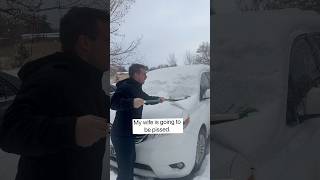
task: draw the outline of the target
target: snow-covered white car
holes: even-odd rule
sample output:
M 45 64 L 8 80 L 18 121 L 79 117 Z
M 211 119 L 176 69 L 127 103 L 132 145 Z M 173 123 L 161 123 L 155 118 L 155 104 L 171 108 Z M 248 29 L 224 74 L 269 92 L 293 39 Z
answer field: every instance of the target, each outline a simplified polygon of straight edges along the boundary
M 292 9 L 284 10 L 262 11 L 240 13 L 223 13 L 214 15 L 211 20 L 214 25 L 214 47 L 211 53 L 214 57 L 214 95 L 213 109 L 215 114 L 236 113 L 240 107 L 252 107 L 259 111 L 238 120 L 217 124 L 211 127 L 211 154 L 213 158 L 211 175 L 212 179 L 225 179 L 242 180 L 253 179 L 260 180 L 281 180 L 285 179 L 296 180 L 315 180 L 320 178 L 320 146 L 319 142 L 320 134 L 320 97 L 319 92 L 320 66 L 320 15 L 315 12 Z
M 187 66 L 180 66 L 160 69 L 151 71 L 147 73 L 147 79 L 143 87 L 144 91 L 150 95 L 157 96 L 161 96 L 173 99 L 182 99 L 177 101 L 168 101 L 155 105 L 144 105 L 142 118 L 154 119 L 165 118 L 184 118 L 184 129 L 182 134 L 143 135 L 136 139 L 136 158 L 134 174 L 146 177 L 167 178 L 175 178 L 184 177 L 199 169 L 206 154 L 206 149 L 208 146 L 210 122 L 209 114 L 210 104 L 210 74 L 209 66 L 205 65 L 189 65 Z M 117 167 L 115 154 L 112 145 L 110 141 L 111 150 L 110 157 L 110 163 L 111 167 Z M 110 110 L 110 118 L 112 123 L 115 116 L 115 111 Z

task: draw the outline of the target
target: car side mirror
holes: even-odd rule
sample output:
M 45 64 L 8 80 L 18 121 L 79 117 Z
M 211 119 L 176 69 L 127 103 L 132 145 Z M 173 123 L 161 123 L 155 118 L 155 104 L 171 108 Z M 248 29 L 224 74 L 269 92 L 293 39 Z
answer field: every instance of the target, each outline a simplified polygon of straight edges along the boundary
M 207 89 L 203 95 L 202 99 L 210 99 L 210 89 Z

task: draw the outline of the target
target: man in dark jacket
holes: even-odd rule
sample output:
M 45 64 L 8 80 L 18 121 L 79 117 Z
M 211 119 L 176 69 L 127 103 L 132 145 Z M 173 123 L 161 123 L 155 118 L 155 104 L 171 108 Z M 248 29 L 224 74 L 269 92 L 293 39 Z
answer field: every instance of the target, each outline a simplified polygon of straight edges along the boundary
M 109 58 L 108 51 L 109 32 L 107 19 L 109 19 L 104 11 L 84 7 L 82 8 L 72 8 L 62 19 L 60 25 L 60 38 L 63 51 L 39 59 L 26 64 L 21 69 L 18 75 L 22 81 L 21 87 L 13 103 L 6 112 L 3 124 L 0 128 L 0 146 L 4 151 L 21 155 L 20 156 L 16 180 L 101 180 L 102 162 L 105 150 L 106 136 L 108 132 L 107 119 L 108 99 L 101 86 L 101 79 L 103 71 L 107 70 Z
M 117 83 L 117 88 L 114 94 L 111 99 L 111 109 L 116 110 L 116 116 L 114 122 L 112 126 L 111 135 L 111 139 L 116 153 L 118 168 L 118 175 L 117 180 L 133 180 L 133 172 L 135 157 L 135 148 L 134 137 L 132 129 L 132 119 L 142 119 L 142 113 L 144 100 L 158 100 L 163 103 L 164 99 L 163 97 L 150 96 L 142 90 L 142 86 L 147 77 L 146 74 L 146 66 L 138 64 L 134 64 L 129 67 L 129 78 L 121 81 Z

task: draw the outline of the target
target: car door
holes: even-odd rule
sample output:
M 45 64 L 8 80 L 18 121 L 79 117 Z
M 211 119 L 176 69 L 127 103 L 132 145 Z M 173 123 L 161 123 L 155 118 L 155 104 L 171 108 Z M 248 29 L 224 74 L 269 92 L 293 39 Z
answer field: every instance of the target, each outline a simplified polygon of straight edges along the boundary
M 209 113 L 210 109 L 210 97 L 205 97 L 206 91 L 209 90 L 210 90 L 210 73 L 208 72 L 203 72 L 202 74 L 201 72 L 199 91 L 199 106 L 197 107 L 196 108 L 194 112 L 194 117 L 191 117 L 191 119 L 195 119 L 195 121 L 197 121 L 201 128 L 202 123 L 203 124 L 205 124 L 207 129 L 206 128 L 207 132 L 211 132 L 209 131 L 210 123 Z

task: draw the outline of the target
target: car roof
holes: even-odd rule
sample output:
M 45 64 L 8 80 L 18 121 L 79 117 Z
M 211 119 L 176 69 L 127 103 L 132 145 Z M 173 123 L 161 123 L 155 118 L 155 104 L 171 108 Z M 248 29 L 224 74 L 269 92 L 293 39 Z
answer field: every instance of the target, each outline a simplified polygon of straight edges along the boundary
M 167 73 L 172 73 L 177 74 L 177 73 L 185 75 L 193 75 L 199 74 L 202 72 L 206 71 L 210 71 L 210 69 L 209 65 L 200 64 L 197 64 L 193 65 L 184 65 L 172 67 L 163 68 L 154 70 L 148 72 L 148 75 L 152 74 L 153 75 L 160 73 L 159 75 L 163 75 L 162 76 Z
M 266 42 L 270 45 L 278 44 L 287 40 L 291 36 L 296 33 L 311 32 L 316 32 L 320 31 L 320 15 L 313 11 L 304 11 L 297 9 L 286 9 L 284 10 L 275 10 L 254 12 L 236 13 L 225 13 L 214 15 L 212 19 L 214 35 L 214 46 L 221 41 L 223 41 L 235 44 L 242 44 L 248 42 L 248 41 L 254 43 Z
M 239 13 L 227 13 L 218 15 L 214 15 L 213 21 L 215 21 L 213 48 L 212 57 L 214 58 L 213 67 L 215 68 L 213 82 L 215 85 L 215 91 L 214 95 L 215 101 L 214 107 L 215 111 L 220 112 L 224 111 L 231 104 L 235 104 L 239 105 L 248 104 L 252 106 L 262 106 L 273 99 L 284 102 L 286 101 L 287 86 L 288 78 L 289 60 L 291 48 L 291 44 L 298 35 L 311 32 L 320 32 L 320 16 L 314 12 L 294 9 L 257 12 Z

